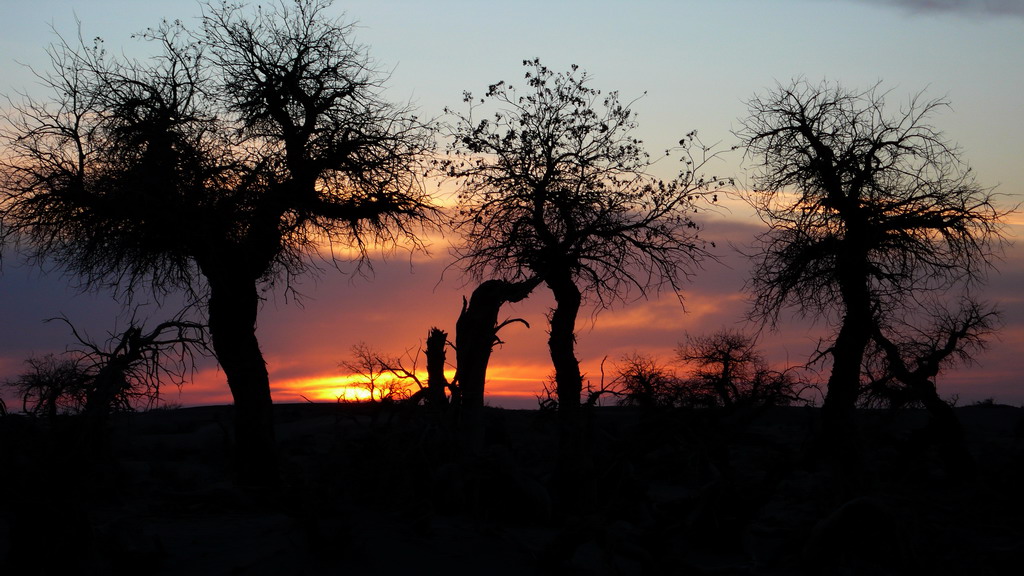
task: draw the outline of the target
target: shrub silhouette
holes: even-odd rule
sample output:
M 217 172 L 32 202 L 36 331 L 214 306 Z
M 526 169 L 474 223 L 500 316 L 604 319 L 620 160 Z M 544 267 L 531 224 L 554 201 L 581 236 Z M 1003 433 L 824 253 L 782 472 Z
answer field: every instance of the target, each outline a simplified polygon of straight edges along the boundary
M 44 356 L 26 360 L 29 369 L 6 384 L 16 389 L 21 398 L 23 411 L 28 414 L 52 419 L 61 414 L 78 414 L 84 411 L 90 389 L 91 380 L 81 365 L 81 359 L 48 354 Z

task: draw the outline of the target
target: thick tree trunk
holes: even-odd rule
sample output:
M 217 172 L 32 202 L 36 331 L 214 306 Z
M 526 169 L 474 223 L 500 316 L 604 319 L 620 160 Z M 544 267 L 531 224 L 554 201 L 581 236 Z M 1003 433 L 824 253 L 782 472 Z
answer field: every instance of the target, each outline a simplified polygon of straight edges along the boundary
M 546 281 L 555 298 L 557 304 L 550 317 L 549 351 L 555 371 L 555 378 L 558 397 L 558 412 L 563 425 L 578 426 L 580 418 L 580 401 L 582 390 L 582 378 L 579 368 L 579 363 L 575 355 L 575 326 L 582 299 L 580 291 L 567 274 L 562 278 L 551 278 Z
M 100 368 L 94 380 L 93 388 L 89 391 L 83 413 L 89 433 L 98 433 L 106 424 L 113 410 L 117 396 L 127 384 L 124 375 L 128 363 L 115 359 Z
M 926 429 L 930 441 L 935 443 L 947 472 L 951 477 L 962 480 L 971 479 L 976 475 L 976 462 L 965 444 L 965 433 L 963 427 L 952 406 L 939 396 L 934 383 L 927 377 L 913 383 L 914 392 L 920 399 L 931 417 Z
M 210 293 L 208 312 L 210 334 L 215 354 L 226 375 L 234 401 L 235 425 L 235 450 L 234 459 L 237 483 L 242 485 L 270 487 L 279 484 L 279 475 L 268 372 L 255 332 L 259 299 L 254 280 L 230 276 L 212 277 L 208 274 Z
M 856 404 L 860 391 L 860 378 L 864 355 L 870 334 L 859 318 L 851 318 L 848 314 L 835 341 L 832 354 L 833 364 L 822 409 L 822 421 L 823 433 L 831 448 L 838 449 L 855 431 L 855 414 Z
M 855 255 L 840 259 L 837 268 L 844 309 L 843 321 L 832 349 L 832 368 L 822 409 L 822 428 L 818 446 L 820 452 L 831 464 L 845 483 L 854 487 L 858 485 L 863 467 L 863 457 L 856 419 L 856 404 L 860 394 L 862 367 L 866 350 L 872 334 L 873 322 L 870 293 L 866 283 L 868 276 L 866 258 L 858 252 L 863 245 L 851 231 L 847 239 Z
M 567 273 L 561 277 L 548 278 L 546 282 L 555 297 L 556 305 L 550 316 L 549 350 L 555 370 L 555 379 L 558 398 L 559 442 L 559 458 L 553 478 L 553 487 L 558 506 L 563 514 L 584 514 L 593 504 L 596 488 L 593 482 L 592 465 L 585 437 L 581 408 L 582 378 L 575 352 L 575 324 L 582 300 L 581 293 Z
M 539 283 L 535 278 L 524 282 L 510 282 L 502 280 L 487 280 L 476 288 L 468 302 L 464 302 L 462 311 L 456 325 L 456 351 L 460 400 L 460 416 L 463 440 L 468 449 L 475 450 L 483 445 L 483 411 L 486 374 L 492 349 L 497 340 L 498 316 L 501 307 L 507 302 L 518 302 L 526 298 Z
M 938 394 L 934 384 L 927 380 L 915 385 L 915 392 L 921 399 L 922 403 L 931 417 L 935 440 L 942 442 L 962 442 L 964 438 L 964 430 L 952 406 L 943 400 Z
M 428 408 L 439 411 L 443 410 L 448 404 L 445 391 L 449 384 L 444 374 L 446 358 L 447 333 L 435 327 L 430 330 L 426 343 L 426 366 L 428 375 L 426 396 Z

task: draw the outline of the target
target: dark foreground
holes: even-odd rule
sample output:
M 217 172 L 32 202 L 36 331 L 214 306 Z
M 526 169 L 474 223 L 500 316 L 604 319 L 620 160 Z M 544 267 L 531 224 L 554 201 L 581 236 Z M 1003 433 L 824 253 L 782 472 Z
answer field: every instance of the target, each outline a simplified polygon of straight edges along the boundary
M 235 574 L 239 575 L 542 574 L 1019 574 L 1024 564 L 1024 409 L 986 405 L 959 408 L 976 474 L 951 473 L 938 449 L 918 441 L 926 414 L 915 411 L 861 413 L 866 472 L 857 483 L 837 481 L 805 458 L 818 411 L 810 408 L 776 408 L 740 417 L 707 411 L 646 412 L 619 408 L 597 408 L 590 435 L 592 458 L 585 510 L 565 513 L 552 501 L 550 484 L 558 449 L 553 415 L 534 411 L 490 410 L 486 449 L 472 456 L 457 456 L 442 427 L 418 411 L 405 408 L 307 404 L 276 407 L 284 485 L 279 491 L 235 488 L 230 478 L 230 407 L 204 407 L 118 416 L 105 449 L 87 448 L 64 421 L 49 425 L 14 416 L 0 417 L 0 498 L 0 574 Z

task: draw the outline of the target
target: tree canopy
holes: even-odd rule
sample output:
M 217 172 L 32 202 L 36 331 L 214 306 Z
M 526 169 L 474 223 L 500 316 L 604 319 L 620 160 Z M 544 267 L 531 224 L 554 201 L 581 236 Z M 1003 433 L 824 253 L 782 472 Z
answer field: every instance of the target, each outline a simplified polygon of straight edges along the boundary
M 921 314 L 923 303 L 957 305 L 956 296 L 969 294 L 984 278 L 1003 245 L 1002 219 L 1005 214 L 997 208 L 994 191 L 979 185 L 958 151 L 930 121 L 947 103 L 944 99 L 928 100 L 918 93 L 896 111 L 886 107 L 887 94 L 877 85 L 861 92 L 828 82 L 816 84 L 800 79 L 749 99 L 747 115 L 737 133 L 754 170 L 753 191 L 746 197 L 770 229 L 759 237 L 752 255 L 754 267 L 747 287 L 754 299 L 754 316 L 774 325 L 783 309 L 794 308 L 801 314 L 824 319 L 837 328 L 824 346 L 832 365 L 824 407 L 825 436 L 835 449 L 852 442 L 853 410 L 860 393 L 867 349 L 880 330 L 894 325 L 890 319 Z M 954 295 L 953 302 L 942 302 L 945 295 Z
M 235 398 L 242 475 L 260 483 L 275 478 L 267 369 L 254 332 L 261 287 L 290 281 L 326 253 L 331 261 L 340 247 L 365 259 L 367 245 L 404 238 L 417 245 L 418 224 L 430 224 L 434 210 L 421 185 L 422 160 L 433 144 L 432 131 L 405 106 L 392 104 L 382 96 L 386 76 L 375 67 L 365 48 L 352 40 L 352 25 L 327 15 L 331 0 L 282 0 L 268 7 L 252 10 L 231 2 L 206 5 L 198 28 L 167 21 L 138 35 L 156 48 L 146 61 L 111 55 L 100 40 L 71 42 L 62 38 L 50 48 L 51 69 L 38 75 L 51 94 L 44 100 L 25 98 L 4 118 L 1 213 L 4 239 L 13 240 L 39 262 L 53 262 L 91 287 L 111 287 L 126 296 L 145 286 L 158 293 L 185 288 L 205 301 L 212 344 Z
M 680 143 L 685 165 L 679 178 L 665 182 L 651 175 L 653 160 L 633 133 L 637 126 L 635 114 L 616 92 L 605 93 L 589 86 L 591 77 L 574 65 L 568 73 L 556 73 L 536 60 L 528 60 L 523 90 L 501 81 L 490 86 L 482 99 L 465 92 L 466 113 L 448 112 L 454 116 L 449 153 L 456 158 L 445 163 L 448 175 L 459 179 L 459 216 L 455 222 L 464 239 L 457 252 L 466 271 L 478 278 L 546 277 L 561 269 L 571 274 L 585 296 L 604 306 L 629 297 L 634 289 L 642 295 L 660 288 L 680 289 L 681 282 L 708 254 L 692 217 L 699 197 L 723 182 L 700 174 L 710 155 L 691 132 Z
M 678 178 L 666 182 L 651 175 L 652 160 L 633 133 L 637 125 L 634 111 L 614 92 L 604 93 L 590 86 L 590 77 L 576 66 L 558 74 L 536 60 L 525 61 L 524 89 L 503 82 L 493 83 L 479 100 L 466 92 L 467 112 L 448 111 L 455 119 L 449 130 L 449 157 L 444 166 L 448 175 L 459 181 L 459 211 L 455 224 L 464 241 L 457 249 L 460 264 L 472 277 L 517 281 L 538 278 L 551 290 L 557 302 L 550 319 L 550 347 L 558 384 L 560 409 L 571 412 L 578 406 L 582 382 L 574 352 L 575 324 L 581 304 L 589 300 L 601 308 L 626 299 L 635 292 L 642 296 L 665 287 L 679 291 L 682 282 L 709 254 L 692 217 L 699 198 L 722 182 L 699 174 L 710 156 L 691 132 L 682 142 L 685 166 Z

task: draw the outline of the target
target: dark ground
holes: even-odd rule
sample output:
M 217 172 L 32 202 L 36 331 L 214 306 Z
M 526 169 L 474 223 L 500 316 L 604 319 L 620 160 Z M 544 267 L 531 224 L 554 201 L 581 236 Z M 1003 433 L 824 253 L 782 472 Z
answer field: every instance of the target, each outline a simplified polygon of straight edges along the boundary
M 235 574 L 239 575 L 400 574 L 753 574 L 1020 574 L 1024 563 L 1024 409 L 991 404 L 957 408 L 978 473 L 973 477 L 951 471 L 941 451 L 918 440 L 927 415 L 919 411 L 863 411 L 860 416 L 866 467 L 860 482 L 832 477 L 805 459 L 818 414 L 814 408 L 774 408 L 763 412 L 726 415 L 719 411 L 646 412 L 622 408 L 597 408 L 590 436 L 593 457 L 580 492 L 588 496 L 584 510 L 569 514 L 559 509 L 550 489 L 557 451 L 554 415 L 540 412 L 490 409 L 486 449 L 471 457 L 457 457 L 442 426 L 411 408 L 305 404 L 276 406 L 284 487 L 271 492 L 235 488 L 229 475 L 230 407 L 189 408 L 117 416 L 106 449 L 89 448 L 68 419 L 49 424 L 17 416 L 0 417 L 0 495 L 0 574 Z

